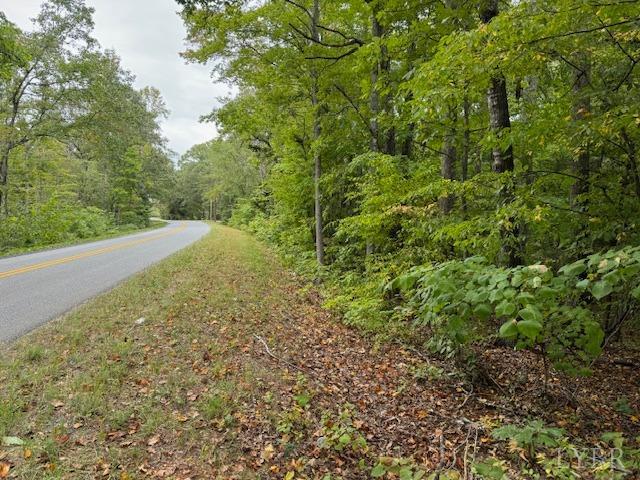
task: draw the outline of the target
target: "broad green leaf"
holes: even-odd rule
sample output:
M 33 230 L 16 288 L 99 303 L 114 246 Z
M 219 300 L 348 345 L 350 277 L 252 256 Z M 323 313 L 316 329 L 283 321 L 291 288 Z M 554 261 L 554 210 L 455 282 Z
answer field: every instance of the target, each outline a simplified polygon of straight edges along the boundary
M 402 480 L 412 480 L 413 478 L 413 472 L 411 467 L 403 467 L 399 472 L 399 479 Z
M 514 320 L 510 320 L 502 324 L 499 331 L 500 336 L 504 338 L 513 338 L 517 336 L 518 331 L 517 326 L 517 322 Z
M 24 445 L 25 442 L 20 438 L 15 436 L 4 436 L 6 437 L 2 437 L 2 445 L 7 446 L 19 446 Z
M 372 469 L 370 473 L 371 477 L 375 478 L 379 478 L 385 475 L 386 474 L 386 470 L 383 465 L 379 463 Z
M 564 266 L 558 270 L 565 275 L 570 276 L 576 276 L 586 271 L 587 267 L 584 260 L 580 260 L 570 264 Z
M 523 320 L 541 322 L 543 318 L 542 313 L 535 306 L 531 305 L 527 305 L 525 308 L 520 310 L 518 314 Z
M 482 319 L 486 319 L 491 315 L 492 311 L 490 307 L 486 304 L 483 303 L 476 306 L 473 312 L 475 315 Z
M 612 286 L 608 281 L 602 280 L 595 283 L 591 286 L 590 290 L 593 296 L 598 300 L 600 300 L 610 294 L 613 290 Z
M 517 306 L 513 303 L 506 300 L 504 300 L 496 307 L 495 314 L 498 316 L 508 316 L 512 315 L 515 311 Z
M 589 279 L 585 279 L 576 283 L 576 288 L 581 289 L 585 289 L 589 286 L 590 282 L 590 280 Z
M 517 323 L 517 328 L 518 332 L 528 338 L 534 340 L 542 330 L 542 324 L 535 320 L 524 320 Z

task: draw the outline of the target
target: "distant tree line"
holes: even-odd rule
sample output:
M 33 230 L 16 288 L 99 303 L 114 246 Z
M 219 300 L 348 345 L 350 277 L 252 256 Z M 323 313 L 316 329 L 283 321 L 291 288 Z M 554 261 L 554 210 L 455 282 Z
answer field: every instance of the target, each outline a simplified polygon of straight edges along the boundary
M 0 14 L 0 249 L 49 243 L 75 237 L 86 237 L 102 233 L 118 224 L 147 225 L 152 208 L 165 202 L 173 180 L 174 168 L 164 140 L 160 133 L 159 123 L 168 113 L 157 89 L 149 87 L 138 90 L 133 86 L 134 76 L 122 68 L 115 52 L 102 50 L 92 36 L 92 10 L 80 0 L 51 0 L 44 2 L 29 31 L 23 31 Z

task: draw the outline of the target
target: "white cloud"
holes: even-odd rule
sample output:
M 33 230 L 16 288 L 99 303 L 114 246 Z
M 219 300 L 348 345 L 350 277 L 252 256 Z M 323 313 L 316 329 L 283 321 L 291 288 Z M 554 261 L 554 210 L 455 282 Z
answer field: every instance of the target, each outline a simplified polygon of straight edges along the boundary
M 214 125 L 198 123 L 199 117 L 210 112 L 217 103 L 216 98 L 230 95 L 229 86 L 213 83 L 209 73 L 209 68 L 201 65 L 188 64 L 178 55 L 184 48 L 185 31 L 181 19 L 176 13 L 178 6 L 173 0 L 86 0 L 95 10 L 94 18 L 95 26 L 94 36 L 104 48 L 114 49 L 121 58 L 123 66 L 136 76 L 135 84 L 139 88 L 149 85 L 156 87 L 160 90 L 171 113 L 162 126 L 163 132 L 168 139 L 170 148 L 181 155 L 194 144 L 209 140 L 216 134 Z M 24 29 L 29 29 L 31 25 L 29 19 L 37 14 L 42 0 L 0 0 L 0 9 L 12 21 Z

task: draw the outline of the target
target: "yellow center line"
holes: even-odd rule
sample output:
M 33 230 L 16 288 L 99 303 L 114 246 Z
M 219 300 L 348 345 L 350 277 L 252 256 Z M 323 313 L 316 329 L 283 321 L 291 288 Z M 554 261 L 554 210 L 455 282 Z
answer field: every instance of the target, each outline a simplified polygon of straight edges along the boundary
M 71 256 L 47 261 L 26 266 L 3 272 L 0 272 L 0 279 L 6 278 L 25 273 L 46 268 L 57 265 L 69 263 L 73 261 L 106 253 L 125 248 L 134 246 L 171 235 L 178 233 L 186 228 L 186 224 L 183 224 L 178 227 L 157 235 L 129 241 L 114 245 L 84 252 Z

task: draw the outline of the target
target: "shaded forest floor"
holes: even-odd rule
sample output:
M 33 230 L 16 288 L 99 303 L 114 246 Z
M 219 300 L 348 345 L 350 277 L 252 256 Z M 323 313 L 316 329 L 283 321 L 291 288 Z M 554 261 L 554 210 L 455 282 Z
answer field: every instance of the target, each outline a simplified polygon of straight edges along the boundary
M 539 360 L 504 348 L 491 348 L 477 354 L 485 383 L 473 386 L 447 362 L 431 358 L 408 346 L 377 342 L 346 327 L 323 308 L 317 293 L 280 265 L 269 250 L 245 234 L 216 224 L 206 238 L 108 293 L 0 351 L 0 436 L 6 437 L 0 448 L 0 478 L 222 478 L 301 478 L 346 479 L 369 478 L 377 463 L 386 466 L 373 472 L 392 478 L 404 467 L 404 478 L 419 478 L 420 470 L 446 478 L 472 478 L 472 464 L 488 457 L 508 459 L 509 478 L 517 478 L 528 465 L 525 451 L 494 439 L 489 432 L 497 426 L 536 417 L 564 429 L 576 444 L 598 448 L 601 432 L 618 431 L 630 438 L 638 434 L 640 401 L 640 351 L 620 348 L 600 359 L 594 376 L 572 380 L 551 377 L 547 394 L 542 391 L 542 370 Z

